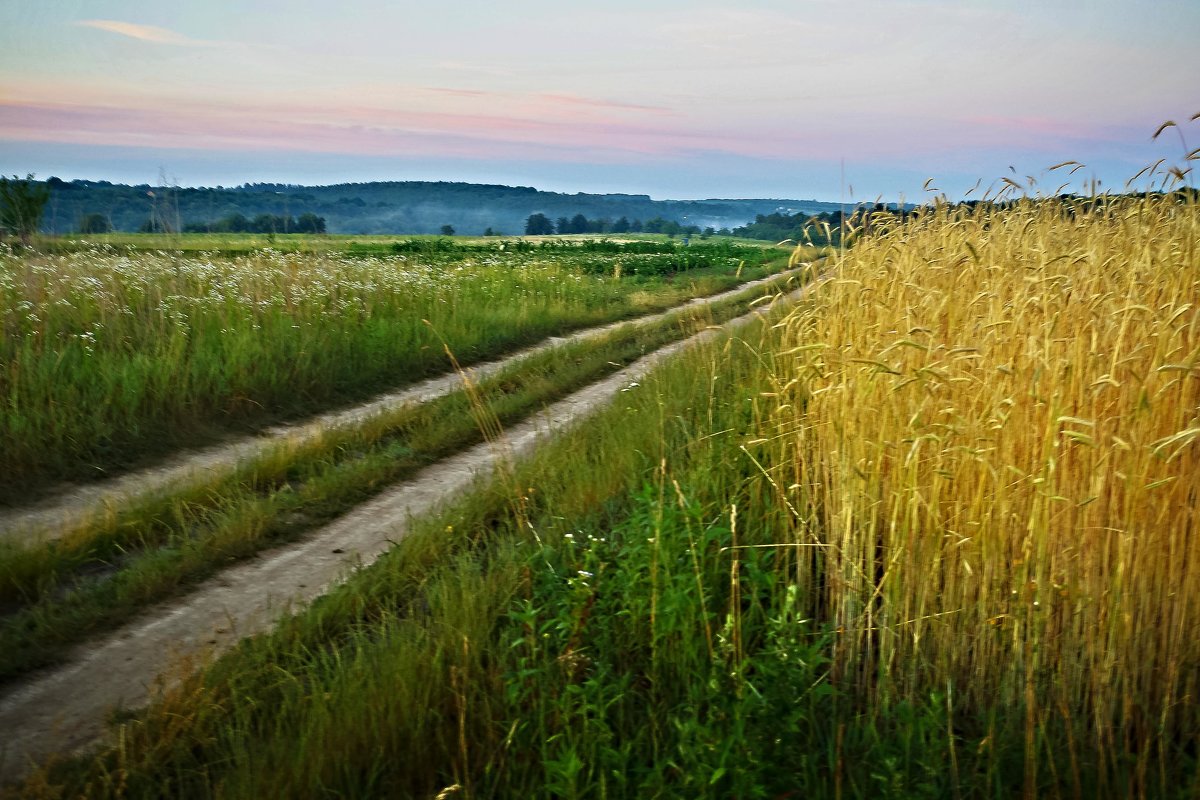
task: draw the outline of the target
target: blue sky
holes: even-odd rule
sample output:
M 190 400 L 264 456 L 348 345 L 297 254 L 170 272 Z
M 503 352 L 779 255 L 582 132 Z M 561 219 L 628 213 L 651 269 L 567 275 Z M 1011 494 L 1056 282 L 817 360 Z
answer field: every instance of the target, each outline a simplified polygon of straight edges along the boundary
M 867 0 L 716 3 L 612 0 L 591 8 L 548 2 L 431 4 L 408 2 L 134 2 L 130 0 L 7 0 L 0 8 L 0 172 L 155 183 L 161 171 L 181 185 L 427 179 L 509 183 L 563 191 L 625 191 L 664 197 L 751 197 L 840 198 L 920 199 L 926 181 L 954 196 L 1003 176 L 1033 176 L 1053 191 L 1058 185 L 1044 168 L 1070 158 L 1084 163 L 1069 189 L 1095 178 L 1114 188 L 1160 156 L 1178 160 L 1184 150 L 1175 131 L 1150 141 L 1160 122 L 1178 120 L 1191 148 L 1200 143 L 1200 77 L 1200 2 Z

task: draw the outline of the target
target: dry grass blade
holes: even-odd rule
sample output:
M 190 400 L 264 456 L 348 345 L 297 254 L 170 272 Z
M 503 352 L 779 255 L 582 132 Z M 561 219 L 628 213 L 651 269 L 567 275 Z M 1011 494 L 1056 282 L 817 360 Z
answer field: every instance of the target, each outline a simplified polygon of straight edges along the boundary
M 1176 122 L 1168 120 L 1160 125 L 1151 138 L 1155 140 L 1167 129 L 1173 127 L 1178 127 Z

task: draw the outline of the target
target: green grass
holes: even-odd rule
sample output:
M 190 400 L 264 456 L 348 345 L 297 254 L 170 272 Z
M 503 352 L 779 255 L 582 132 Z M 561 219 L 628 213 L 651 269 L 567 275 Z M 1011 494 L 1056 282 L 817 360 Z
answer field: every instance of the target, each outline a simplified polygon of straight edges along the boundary
M 124 725 L 122 750 L 57 765 L 30 783 L 95 796 L 253 797 L 262 795 L 528 797 L 876 797 L 953 796 L 955 787 L 979 785 L 979 796 L 1005 796 L 1016 768 L 1010 742 L 939 695 L 870 709 L 836 688 L 829 664 L 837 635 L 825 621 L 800 616 L 804 586 L 793 586 L 794 548 L 776 546 L 789 514 L 772 500 L 775 490 L 737 447 L 762 419 L 756 392 L 771 386 L 762 348 L 773 334 L 764 325 L 671 363 L 600 415 L 442 516 L 428 520 L 377 562 L 269 636 L 256 637 L 171 694 L 152 712 Z
M 439 458 L 482 440 L 467 393 L 458 391 L 438 399 L 381 414 L 357 426 L 332 430 L 316 441 L 301 445 L 286 443 L 223 474 L 211 474 L 204 480 L 83 521 L 56 541 L 32 546 L 0 542 L 0 602 L 10 609 L 0 620 L 0 682 L 61 659 L 67 648 L 95 632 L 109 629 L 143 607 L 184 590 L 232 561 L 298 537 Z M 596 340 L 565 345 L 526 358 L 479 382 L 477 399 L 487 404 L 488 412 L 507 424 L 697 328 L 737 316 L 770 290 L 756 287 L 721 303 L 686 310 L 655 322 L 626 324 Z
M 713 293 L 777 269 L 779 254 L 756 248 L 655 246 L 658 252 L 599 251 L 582 246 L 514 251 L 489 246 L 392 255 L 261 252 L 233 257 L 87 249 L 60 255 L 0 253 L 0 437 L 6 444 L 0 452 L 0 502 L 24 501 L 58 481 L 93 479 L 146 462 L 181 447 L 350 402 L 450 369 L 441 347 L 448 343 L 464 365 L 493 357 L 556 334 L 667 308 L 691 297 Z
M 626 242 L 650 242 L 681 246 L 683 237 L 671 238 L 664 234 L 631 233 L 623 234 L 581 234 L 538 236 L 505 236 L 495 237 L 420 235 L 273 234 L 227 233 L 152 234 L 117 232 L 109 234 L 34 237 L 33 245 L 36 250 L 46 253 L 65 253 L 103 246 L 127 253 L 158 252 L 245 254 L 266 249 L 295 253 L 343 253 L 358 249 L 387 248 L 398 242 L 438 243 L 434 246 L 468 249 L 494 249 L 501 245 L 508 247 L 520 243 L 560 245 L 603 241 Z M 722 237 L 702 238 L 694 235 L 689 239 L 693 246 L 728 244 L 732 246 L 775 247 L 776 241 Z
M 120 747 L 53 764 L 26 784 L 26 796 L 257 796 L 830 798 L 1195 797 L 1200 788 L 1196 621 L 1196 364 L 1195 254 L 1200 226 L 1196 209 L 1150 198 L 1113 204 L 1097 213 L 1048 204 L 935 212 L 904 224 L 886 224 L 839 259 L 832 281 L 795 311 L 674 358 L 593 418 L 414 530 L 374 564 L 268 634 L 250 639 L 120 727 Z

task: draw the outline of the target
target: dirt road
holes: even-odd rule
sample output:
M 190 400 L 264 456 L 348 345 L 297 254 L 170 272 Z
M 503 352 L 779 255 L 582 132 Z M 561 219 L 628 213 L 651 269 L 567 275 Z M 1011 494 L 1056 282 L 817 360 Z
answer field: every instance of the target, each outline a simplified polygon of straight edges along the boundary
M 314 533 L 302 542 L 266 552 L 228 570 L 173 603 L 158 606 L 99 641 L 83 646 L 68 665 L 33 676 L 6 689 L 0 697 L 0 731 L 7 732 L 0 745 L 0 780 L 13 780 L 52 754 L 76 750 L 91 743 L 104 733 L 104 719 L 115 707 L 134 708 L 149 702 L 159 677 L 185 658 L 207 657 L 228 648 L 240 638 L 268 629 L 281 615 L 314 599 L 358 565 L 369 565 L 405 532 L 411 520 L 462 494 L 478 477 L 489 475 L 502 458 L 518 458 L 530 452 L 542 437 L 580 420 L 672 354 L 752 321 L 762 309 L 658 350 L 617 373 L 558 402 L 532 418 L 507 430 L 503 449 L 485 443 L 438 462 Z M 786 299 L 797 299 L 803 289 L 788 294 Z
M 27 507 L 0 510 L 0 537 L 16 541 L 52 540 L 59 537 L 73 522 L 177 485 L 201 481 L 215 473 L 231 470 L 241 461 L 248 459 L 287 439 L 302 442 L 314 439 L 331 430 L 355 425 L 376 414 L 412 403 L 424 402 L 456 391 L 461 385 L 460 375 L 451 372 L 378 397 L 364 404 L 319 415 L 297 423 L 272 427 L 258 435 L 241 438 L 209 448 L 183 452 L 156 466 L 95 483 L 72 487 Z M 661 313 L 587 329 L 562 337 L 553 337 L 539 344 L 500 359 L 476 365 L 469 370 L 477 380 L 528 357 L 565 343 L 583 341 L 601 336 L 622 325 L 652 323 L 683 309 L 720 301 L 793 273 L 782 274 L 746 283 L 729 291 L 693 300 Z

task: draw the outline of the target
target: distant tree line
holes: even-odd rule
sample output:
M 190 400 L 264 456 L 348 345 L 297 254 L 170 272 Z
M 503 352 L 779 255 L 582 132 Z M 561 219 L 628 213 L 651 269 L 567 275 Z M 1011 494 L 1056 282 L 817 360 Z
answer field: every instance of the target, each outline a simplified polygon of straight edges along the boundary
M 608 218 L 589 219 L 580 212 L 569 218 L 565 216 L 552 220 L 543 213 L 535 213 L 526 218 L 525 235 L 554 235 L 600 233 L 622 234 L 631 233 L 658 233 L 670 236 L 681 235 L 712 235 L 716 232 L 711 228 L 703 230 L 697 225 L 684 225 L 676 221 L 657 216 L 644 222 L 639 219 L 630 220 L 624 215 L 614 221 Z
M 729 232 L 733 237 L 779 241 L 790 239 L 799 243 L 811 239 L 813 243 L 820 245 L 834 243 L 824 229 L 827 224 L 831 232 L 841 227 L 843 213 L 839 210 L 813 215 L 802 213 L 791 214 L 785 213 L 759 214 L 752 223 L 734 228 Z M 831 237 L 836 238 L 837 234 L 833 232 Z
M 130 185 L 52 177 L 40 183 L 51 191 L 38 231 L 58 235 L 77 232 L 88 215 L 101 215 L 88 223 L 93 232 L 151 230 L 177 232 L 189 227 L 215 231 L 218 221 L 239 213 L 250 221 L 263 214 L 285 217 L 310 213 L 325 218 L 328 233 L 393 234 L 437 234 L 444 223 L 452 226 L 458 234 L 475 235 L 492 227 L 493 234 L 522 232 L 529 215 L 536 211 L 549 218 L 553 233 L 558 219 L 566 219 L 568 230 L 576 213 L 595 225 L 606 220 L 603 233 L 620 233 L 622 215 L 634 233 L 640 221 L 662 219 L 664 233 L 683 232 L 689 222 L 719 227 L 743 224 L 757 213 L 804 209 L 813 214 L 834 207 L 822 202 L 779 199 L 703 200 L 652 200 L 648 195 L 541 192 L 532 188 L 440 182 L 379 182 L 314 187 L 279 183 L 244 184 L 240 186 L 190 187 L 142 184 Z M 275 225 L 276 232 L 291 231 L 291 225 Z M 678 221 L 679 232 L 667 221 Z
M 7 232 L 17 235 L 23 245 L 29 245 L 33 234 L 37 232 L 41 217 L 50 195 L 49 188 L 35 181 L 32 173 L 21 179 L 14 174 L 11 179 L 0 175 L 0 234 Z
M 885 212 L 906 214 L 908 212 L 880 204 L 874 206 L 858 205 L 848 208 L 846 212 L 835 210 L 813 215 L 802 213 L 791 214 L 785 213 L 759 214 L 752 223 L 731 229 L 728 233 L 734 237 L 778 241 L 791 240 L 798 243 L 810 243 L 817 246 L 835 245 L 839 243 L 844 221 L 849 223 L 853 220 L 860 222 L 869 214 Z
M 235 213 L 211 222 L 189 223 L 184 226 L 184 232 L 193 233 L 209 232 L 218 233 L 263 233 L 272 234 L 293 233 L 326 234 L 326 222 L 324 217 L 311 213 L 304 213 L 297 217 L 267 214 L 260 214 L 250 218 L 240 213 Z M 142 226 L 141 232 L 163 232 L 156 227 L 155 222 L 152 218 Z
M 86 234 L 106 234 L 113 232 L 113 226 L 110 219 L 106 215 L 98 213 L 90 213 L 82 216 L 79 226 L 79 233 Z

